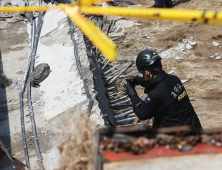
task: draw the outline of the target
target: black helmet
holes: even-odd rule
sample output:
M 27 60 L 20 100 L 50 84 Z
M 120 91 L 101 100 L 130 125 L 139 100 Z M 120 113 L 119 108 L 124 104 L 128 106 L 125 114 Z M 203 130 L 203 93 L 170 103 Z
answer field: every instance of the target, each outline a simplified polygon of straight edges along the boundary
M 146 49 L 148 50 L 144 50 L 138 54 L 136 61 L 136 65 L 139 72 L 142 72 L 142 68 L 146 66 L 150 66 L 156 61 L 159 59 L 163 59 L 159 56 L 159 54 L 152 50 Z

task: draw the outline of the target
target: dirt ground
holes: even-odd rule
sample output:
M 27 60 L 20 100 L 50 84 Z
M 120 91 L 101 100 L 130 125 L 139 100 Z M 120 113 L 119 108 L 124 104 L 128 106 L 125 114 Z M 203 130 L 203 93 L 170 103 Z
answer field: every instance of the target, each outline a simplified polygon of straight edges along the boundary
M 150 47 L 160 53 L 165 50 L 175 47 L 183 40 L 192 37 L 198 43 L 190 50 L 186 51 L 186 56 L 184 59 L 166 58 L 162 60 L 163 64 L 163 68 L 166 72 L 175 71 L 174 74 L 183 80 L 188 80 L 184 84 L 190 98 L 193 106 L 202 124 L 203 128 L 211 128 L 220 127 L 222 124 L 221 108 L 222 92 L 221 82 L 222 84 L 221 73 L 222 63 L 221 59 L 216 60 L 209 56 L 219 53 L 222 55 L 222 50 L 221 46 L 213 46 L 213 41 L 222 44 L 222 27 L 217 25 L 200 25 L 193 23 L 188 23 L 150 20 L 134 19 L 128 19 L 143 25 L 129 28 L 124 31 L 126 34 L 124 40 L 115 41 L 120 48 L 119 52 L 121 56 L 136 56 L 141 51 Z M 172 1 L 175 5 L 174 9 L 198 9 L 215 10 L 217 11 L 222 10 L 222 2 L 219 0 L 185 0 L 181 1 Z M 154 4 L 153 0 L 148 1 L 146 0 L 128 0 L 137 4 L 141 4 L 148 7 Z M 148 34 L 149 38 L 143 37 Z

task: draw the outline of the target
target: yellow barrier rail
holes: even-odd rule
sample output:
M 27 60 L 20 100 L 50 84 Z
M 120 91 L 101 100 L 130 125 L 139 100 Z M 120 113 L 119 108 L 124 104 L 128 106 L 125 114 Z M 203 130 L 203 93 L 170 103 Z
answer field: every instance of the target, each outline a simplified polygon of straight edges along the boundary
M 117 54 L 116 45 L 111 41 L 107 35 L 106 35 L 97 27 L 85 17 L 81 13 L 87 14 L 106 15 L 113 15 L 133 17 L 141 18 L 154 19 L 158 19 L 174 21 L 180 21 L 191 22 L 191 21 L 199 23 L 216 24 L 222 24 L 222 12 L 209 11 L 197 10 L 188 10 L 168 9 L 146 8 L 137 8 L 115 7 L 107 7 L 89 6 L 85 6 L 99 2 L 106 2 L 111 0 L 83 0 L 79 2 L 75 2 L 70 5 L 63 4 L 56 6 L 50 6 L 52 7 L 47 6 L 35 7 L 37 6 L 29 7 L 0 7 L 0 12 L 31 12 L 46 11 L 51 10 L 60 9 L 66 12 L 69 17 L 82 31 L 92 42 L 93 44 L 97 46 L 100 51 L 111 61 L 115 60 Z

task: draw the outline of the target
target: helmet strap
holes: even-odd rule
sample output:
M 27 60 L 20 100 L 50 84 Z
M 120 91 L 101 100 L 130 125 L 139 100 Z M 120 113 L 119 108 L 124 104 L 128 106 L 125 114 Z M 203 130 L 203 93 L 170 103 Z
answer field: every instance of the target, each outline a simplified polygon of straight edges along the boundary
M 148 78 L 150 78 L 150 81 L 152 81 L 154 77 L 154 74 L 153 76 Z

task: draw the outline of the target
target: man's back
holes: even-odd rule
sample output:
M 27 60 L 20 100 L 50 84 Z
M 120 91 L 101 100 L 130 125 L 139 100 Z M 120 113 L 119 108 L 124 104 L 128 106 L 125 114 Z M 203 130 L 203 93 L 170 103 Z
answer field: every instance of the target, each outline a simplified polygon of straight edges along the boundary
M 153 99 L 159 104 L 156 104 L 152 107 L 158 107 L 158 109 L 153 109 L 157 112 L 154 115 L 154 126 L 157 127 L 165 127 L 174 126 L 185 125 L 189 125 L 197 127 L 201 127 L 201 125 L 197 116 L 190 102 L 189 98 L 185 89 L 179 78 L 173 75 L 168 75 L 165 71 L 161 71 L 155 79 L 153 79 L 145 90 L 148 94 L 148 96 L 151 100 Z

